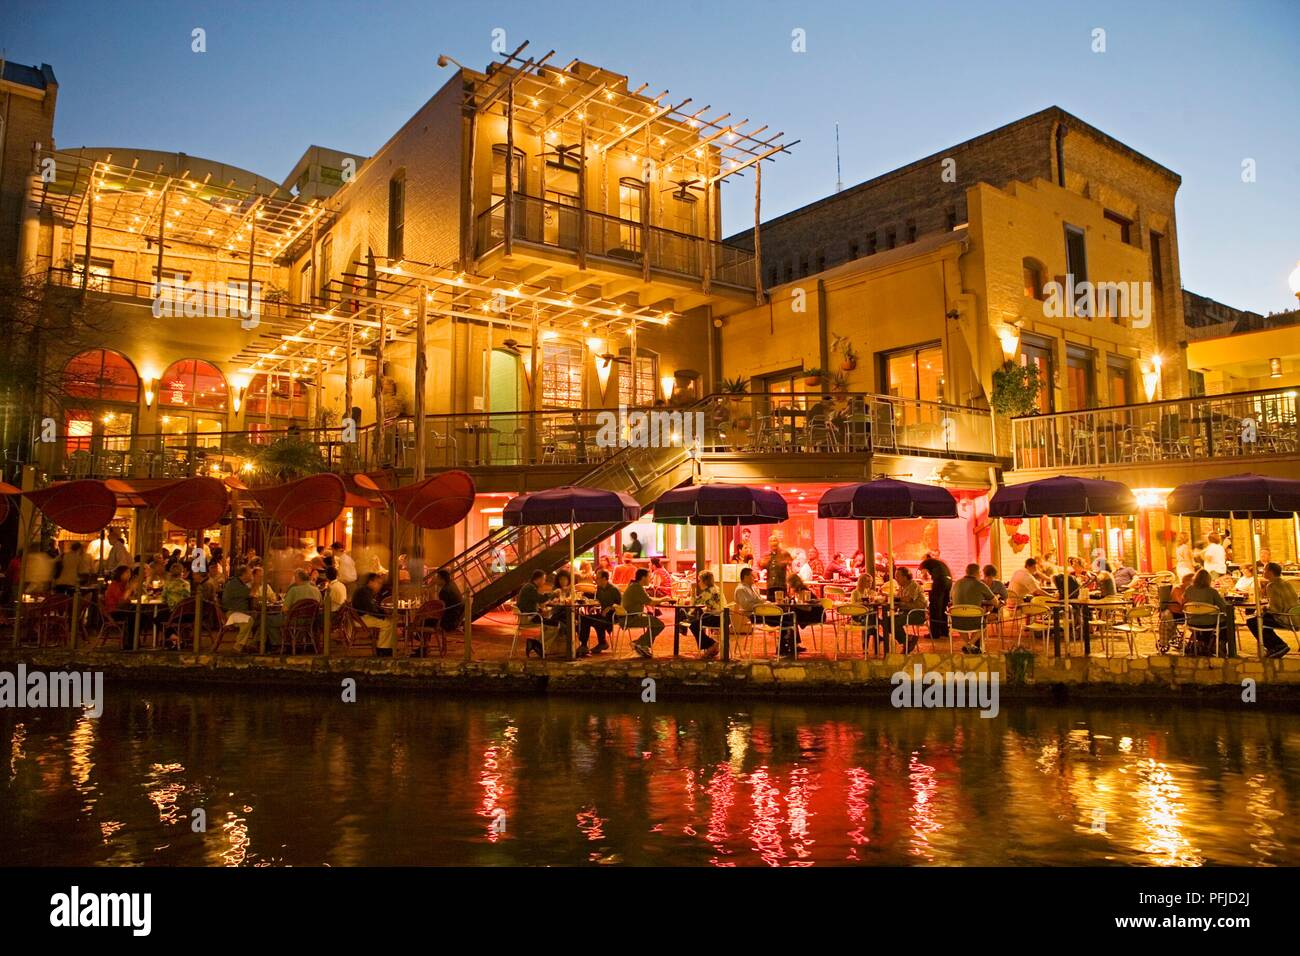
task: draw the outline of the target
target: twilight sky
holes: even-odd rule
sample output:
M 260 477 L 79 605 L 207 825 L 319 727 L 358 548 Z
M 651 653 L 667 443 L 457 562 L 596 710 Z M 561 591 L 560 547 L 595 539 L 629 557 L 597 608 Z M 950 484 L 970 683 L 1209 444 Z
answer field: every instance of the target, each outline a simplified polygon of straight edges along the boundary
M 558 63 L 576 57 L 629 75 L 632 80 L 784 131 L 800 145 L 764 170 L 764 218 L 789 211 L 835 190 L 834 123 L 839 122 L 844 183 L 854 184 L 1055 103 L 1182 175 L 1177 212 L 1184 286 L 1235 306 L 1266 312 L 1295 307 L 1285 279 L 1300 258 L 1300 43 L 1300 4 L 1297 0 L 1093 2 L 772 2 L 768 0 L 629 3 L 618 0 L 447 3 L 440 0 L 201 2 L 83 2 L 6 0 L 0 43 L 6 58 L 26 64 L 51 63 L 61 84 L 55 134 L 58 146 L 120 146 L 180 151 L 240 166 L 279 181 L 310 143 L 371 154 L 447 79 L 434 61 L 440 52 L 481 69 L 491 58 L 491 30 L 502 27 L 512 48 L 527 38 L 538 55 L 554 47 Z M 753 211 L 749 178 L 724 188 L 725 230 L 743 229 Z M 207 53 L 191 52 L 191 30 L 206 29 Z M 807 51 L 791 51 L 791 31 L 806 31 Z M 1093 30 L 1105 29 L 1105 53 L 1093 52 Z M 1255 182 L 1243 182 L 1243 160 L 1254 159 Z

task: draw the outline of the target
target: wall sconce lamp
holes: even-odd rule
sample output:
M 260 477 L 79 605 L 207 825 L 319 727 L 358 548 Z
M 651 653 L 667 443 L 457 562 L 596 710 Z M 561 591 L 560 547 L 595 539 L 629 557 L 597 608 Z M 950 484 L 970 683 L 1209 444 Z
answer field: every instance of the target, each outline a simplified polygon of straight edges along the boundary
M 233 390 L 233 397 L 232 406 L 235 413 L 239 413 L 249 382 L 249 378 L 245 375 L 240 374 L 231 377 L 231 383 Z
M 674 390 L 675 380 L 674 375 L 661 375 L 660 382 L 661 390 L 664 401 L 670 401 Z
M 587 339 L 586 345 L 592 354 L 600 393 L 603 401 L 608 385 L 614 356 L 607 351 L 607 344 L 604 339 L 597 337 L 592 337 Z
M 1282 363 L 1280 357 L 1270 357 L 1269 362 L 1270 378 L 1274 379 L 1278 379 L 1282 377 Z
M 154 399 L 154 378 L 151 376 L 144 378 L 144 392 L 146 409 L 151 409 Z
M 1012 324 L 1004 324 L 998 331 L 998 335 L 1002 352 L 1004 357 L 1004 361 L 1014 361 L 1018 352 L 1020 337 L 1020 329 Z
M 1142 377 L 1145 394 L 1148 402 L 1154 400 L 1159 384 L 1162 361 L 1159 355 L 1152 356 L 1150 369 L 1142 373 Z

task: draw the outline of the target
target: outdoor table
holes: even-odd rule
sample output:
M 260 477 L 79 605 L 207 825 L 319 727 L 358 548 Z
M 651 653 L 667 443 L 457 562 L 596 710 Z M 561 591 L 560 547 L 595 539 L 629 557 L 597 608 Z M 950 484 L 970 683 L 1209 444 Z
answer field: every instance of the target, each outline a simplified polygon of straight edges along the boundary
M 138 604 L 141 618 L 148 617 L 150 623 L 153 646 L 157 647 L 158 616 L 164 605 L 162 597 L 143 598 L 135 598 L 125 601 L 120 605 L 122 612 L 130 615 L 130 619 L 126 623 L 129 632 L 133 650 L 139 650 L 134 644 L 134 616 Z M 126 640 L 124 636 L 124 646 Z
M 471 463 L 476 465 L 485 464 L 483 450 L 483 437 L 498 434 L 500 430 L 488 425 L 480 425 L 468 424 L 455 429 L 468 438 L 473 438 L 474 457 Z
M 571 435 L 577 458 L 580 463 L 586 463 L 588 459 L 587 454 L 587 434 L 600 431 L 601 425 L 593 422 L 570 422 L 557 424 L 553 427 L 556 432 Z
M 787 442 L 783 436 L 783 443 L 792 448 L 798 448 L 799 442 L 800 427 L 797 420 L 803 418 L 805 425 L 809 414 L 809 409 L 797 406 L 779 406 L 773 410 L 774 419 L 788 419 L 788 422 L 782 421 L 779 426 L 779 430 L 789 437 Z
M 688 622 L 704 610 L 705 605 L 695 602 L 685 602 L 672 605 L 674 609 L 673 636 L 673 657 L 680 657 L 680 629 L 686 626 Z

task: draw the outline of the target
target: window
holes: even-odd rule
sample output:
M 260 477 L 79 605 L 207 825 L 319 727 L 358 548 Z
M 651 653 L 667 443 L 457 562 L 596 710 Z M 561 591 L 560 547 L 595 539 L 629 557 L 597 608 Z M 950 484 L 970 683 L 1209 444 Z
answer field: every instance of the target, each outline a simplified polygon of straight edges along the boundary
M 957 211 L 955 206 L 949 206 L 946 212 L 946 217 L 947 229 L 950 231 L 954 230 L 957 226 Z
M 807 256 L 801 256 L 799 262 L 799 274 L 801 278 L 807 276 L 809 272 L 809 264 Z
M 936 402 L 944 402 L 944 359 L 941 345 L 936 343 L 885 353 L 882 357 L 884 380 L 887 384 L 887 393 L 895 397 Z
M 641 229 L 639 225 L 643 220 L 643 216 L 646 188 L 642 181 L 629 177 L 623 177 L 619 183 L 619 218 L 624 221 L 619 230 L 619 239 L 622 249 L 639 252 L 641 248 Z
M 389 181 L 388 228 L 388 258 L 396 260 L 404 259 L 405 171 L 399 171 Z
M 192 276 L 192 271 L 164 265 L 162 271 L 162 280 L 166 283 L 174 285 L 183 285 L 189 282 Z M 157 283 L 159 279 L 159 270 L 156 261 L 152 266 L 150 272 L 153 282 Z M 93 273 L 93 261 L 92 259 L 92 275 Z
M 794 267 L 793 260 L 787 260 L 785 263 L 785 281 L 788 282 L 792 281 L 794 277 Z
M 1107 358 L 1108 402 L 1112 405 L 1130 404 L 1134 401 L 1132 363 L 1129 358 L 1110 354 Z
M 658 388 L 658 356 L 654 353 L 638 347 L 636 370 L 635 396 L 633 392 L 633 369 L 631 363 L 619 365 L 619 403 L 626 406 L 643 405 L 653 405 L 656 399 Z M 630 359 L 631 352 L 630 348 L 624 348 L 619 351 L 620 358 Z
M 1095 353 L 1090 349 L 1077 346 L 1067 346 L 1066 355 L 1066 399 L 1068 412 L 1096 407 L 1095 382 Z
M 1052 344 L 1049 339 L 1022 333 L 1019 360 L 1022 365 L 1034 364 L 1039 371 L 1040 390 L 1035 403 L 1035 410 L 1039 413 L 1051 413 L 1054 409 L 1054 391 L 1053 387 L 1054 367 Z
M 159 406 L 224 411 L 227 404 L 227 386 L 223 375 L 215 366 L 202 360 L 186 359 L 173 363 L 162 375 L 158 383 Z
M 895 248 L 896 244 L 896 231 L 893 227 L 886 230 L 886 241 L 885 245 L 887 249 L 891 250 Z
M 583 348 L 577 345 L 554 342 L 546 342 L 541 345 L 542 359 L 541 379 L 542 383 L 542 404 L 544 408 L 580 408 L 584 405 L 582 385 Z
M 1189 394 L 1193 397 L 1205 396 L 1206 392 L 1205 374 L 1202 371 L 1189 369 L 1188 373 L 1189 379 Z
M 1153 230 L 1150 234 L 1150 248 L 1152 279 L 1153 287 L 1158 290 L 1163 288 L 1163 236 Z
M 908 220 L 906 224 L 907 236 L 907 243 L 915 243 L 917 236 L 917 228 L 914 220 Z
M 1022 263 L 1024 295 L 1029 298 L 1040 300 L 1044 298 L 1044 270 L 1042 264 L 1031 258 L 1024 258 Z
M 850 260 L 854 260 L 860 257 L 860 247 L 858 241 L 852 241 L 849 245 L 849 256 Z
M 270 413 L 272 417 L 296 419 L 306 419 L 309 413 L 307 386 L 301 380 L 294 378 L 291 373 L 263 373 L 254 376 L 246 390 L 244 405 L 248 419 L 265 419 L 267 414 L 268 382 L 270 389 Z
M 87 288 L 100 291 L 105 291 L 109 289 L 114 264 L 113 260 L 101 259 L 92 257 L 90 261 L 89 275 L 87 279 Z M 85 261 L 84 257 L 77 256 L 73 270 L 75 284 L 80 284 Z
M 1072 279 L 1075 288 L 1087 281 L 1088 276 L 1087 269 L 1085 235 L 1082 229 L 1066 224 L 1064 228 L 1066 249 L 1067 272 Z M 1086 300 L 1075 310 L 1078 316 L 1086 318 L 1091 316 L 1091 305 Z M 1071 280 L 1067 279 L 1067 287 Z
M 778 280 L 778 270 L 776 266 L 769 267 L 768 281 L 768 285 L 773 286 L 777 284 Z
M 490 204 L 491 214 L 491 241 L 498 242 L 504 240 L 504 199 L 506 188 L 506 145 L 497 143 L 492 149 L 492 167 Z M 525 166 L 523 150 L 515 148 L 513 158 L 511 175 L 513 192 L 517 194 L 526 193 L 524 176 Z M 523 223 L 517 221 L 513 227 L 517 236 L 522 232 Z M 516 214 L 521 209 L 516 202 Z
M 63 392 L 72 397 L 100 402 L 138 403 L 139 377 L 129 360 L 120 353 L 105 349 L 97 349 L 81 353 L 71 359 L 64 368 Z
M 874 255 L 877 251 L 877 236 L 874 230 L 867 235 L 867 255 Z
M 299 272 L 298 299 L 300 303 L 307 304 L 312 301 L 313 289 L 313 278 L 311 264 L 309 260 L 304 262 Z
M 1131 229 L 1132 223 L 1129 219 L 1109 210 L 1104 210 L 1103 215 L 1105 220 L 1112 223 L 1117 227 L 1121 241 L 1126 244 L 1131 244 Z
M 824 253 L 819 250 L 816 254 L 816 272 L 819 273 L 825 271 L 826 261 Z
M 333 240 L 331 235 L 327 235 L 321 243 L 319 255 L 319 272 L 318 279 L 321 297 L 327 305 L 330 301 L 328 290 L 332 272 L 332 252 Z

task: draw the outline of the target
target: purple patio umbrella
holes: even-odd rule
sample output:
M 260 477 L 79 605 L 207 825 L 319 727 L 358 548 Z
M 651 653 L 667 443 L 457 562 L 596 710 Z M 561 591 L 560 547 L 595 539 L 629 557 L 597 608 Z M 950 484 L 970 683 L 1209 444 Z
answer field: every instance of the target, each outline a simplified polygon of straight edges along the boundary
M 720 573 L 725 559 L 722 541 L 722 526 L 780 523 L 788 519 L 788 507 L 783 497 L 776 492 L 744 485 L 703 484 L 686 486 L 668 491 L 653 504 L 654 522 L 711 526 L 717 526 L 718 563 Z M 728 615 L 722 614 L 722 660 L 729 660 L 729 630 L 726 625 Z
M 1259 475 L 1247 473 L 1186 483 L 1177 487 L 1167 496 L 1166 509 L 1169 513 L 1190 517 L 1246 520 L 1249 557 L 1252 567 L 1256 561 L 1253 530 L 1253 519 L 1292 519 L 1300 509 L 1300 480 Z M 1263 658 L 1261 599 L 1258 574 L 1253 574 L 1256 615 L 1260 619 L 1261 637 L 1257 641 L 1258 654 Z
M 868 482 L 834 487 L 825 492 L 818 503 L 818 517 L 859 520 L 864 523 L 864 543 L 866 539 L 866 522 L 875 519 L 886 520 L 887 548 L 889 568 L 889 618 L 890 635 L 887 641 L 892 640 L 895 632 L 895 566 L 892 535 L 892 520 L 898 518 L 930 517 L 939 518 L 957 518 L 956 501 L 948 490 L 940 486 L 904 481 L 888 477 L 880 477 Z M 874 571 L 874 554 L 869 557 Z
M 1063 475 L 1001 488 L 990 499 L 989 514 L 996 517 L 1057 517 L 1062 561 L 1067 562 L 1068 551 L 1063 522 L 1066 517 L 1135 514 L 1139 508 L 1131 490 L 1121 482 Z M 1062 593 L 1065 632 L 1068 642 L 1071 620 L 1069 609 L 1068 566 L 1062 568 Z
M 555 488 L 519 495 L 509 501 L 503 509 L 502 520 L 505 526 L 528 526 L 564 524 L 569 526 L 569 547 L 571 586 L 575 559 L 575 545 L 574 536 L 577 525 L 588 523 L 621 524 L 636 520 L 641 515 L 641 507 L 633 498 L 624 493 L 582 486 L 561 486 Z M 571 607 L 569 653 L 572 658 L 576 635 L 576 614 Z

